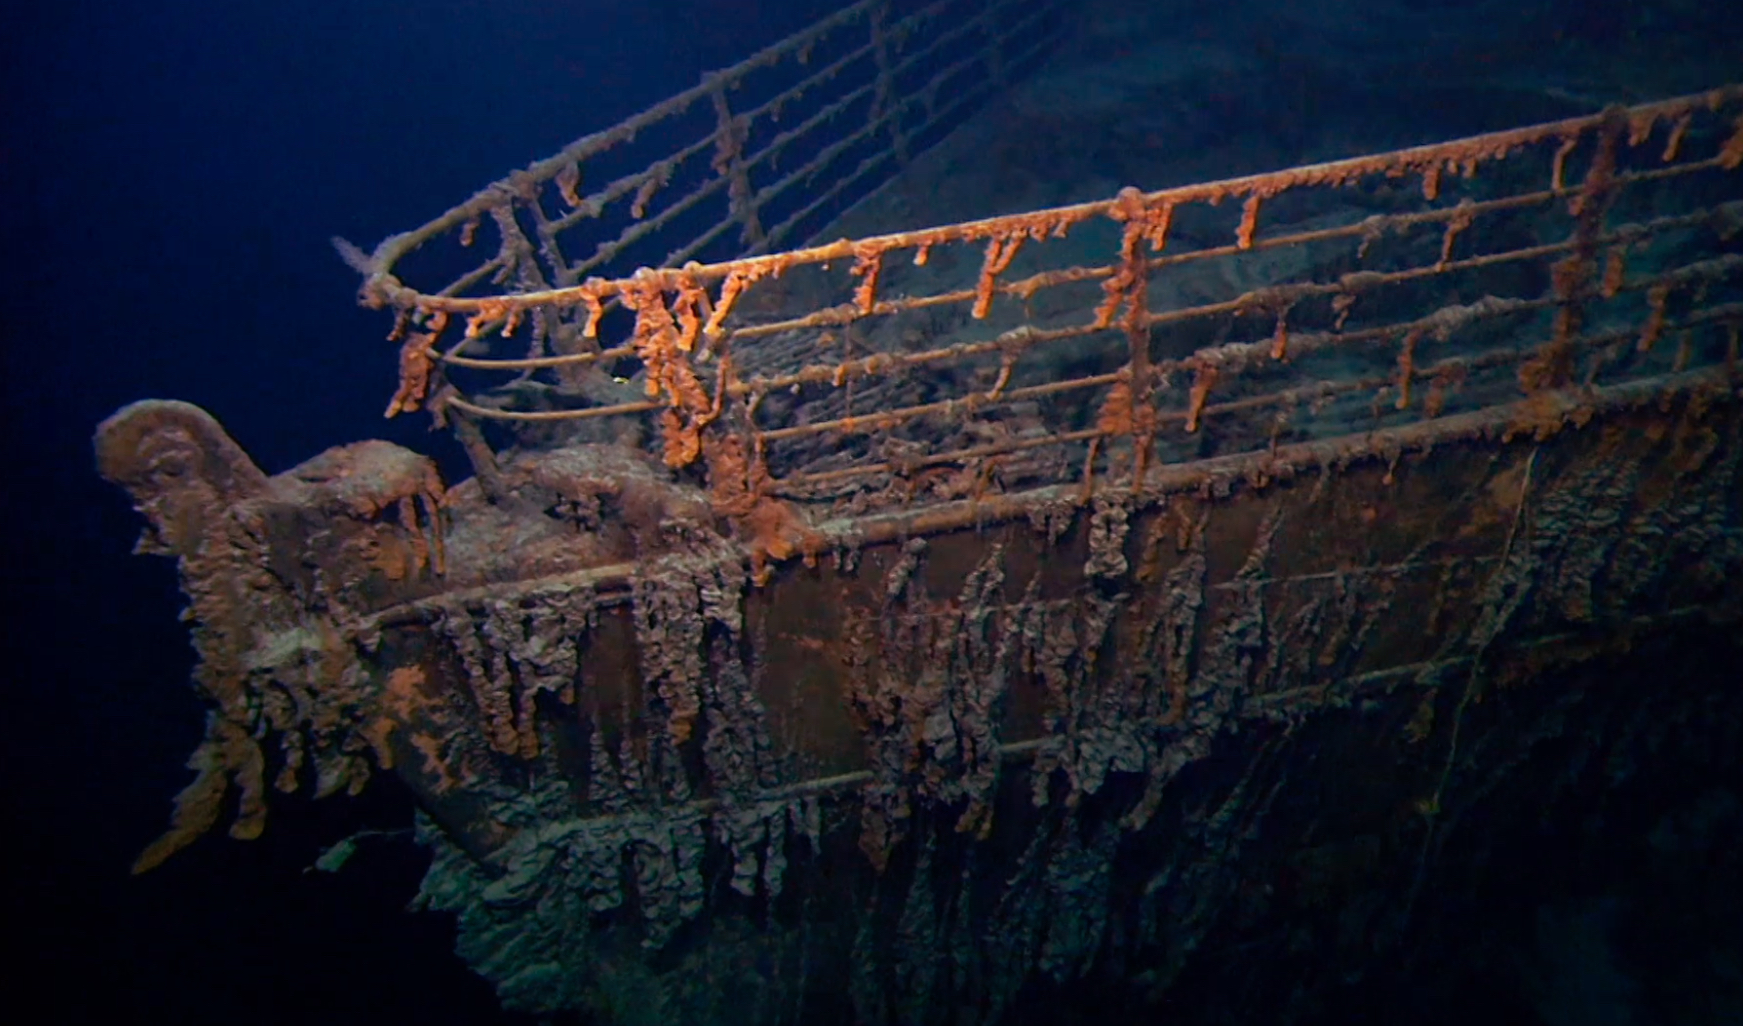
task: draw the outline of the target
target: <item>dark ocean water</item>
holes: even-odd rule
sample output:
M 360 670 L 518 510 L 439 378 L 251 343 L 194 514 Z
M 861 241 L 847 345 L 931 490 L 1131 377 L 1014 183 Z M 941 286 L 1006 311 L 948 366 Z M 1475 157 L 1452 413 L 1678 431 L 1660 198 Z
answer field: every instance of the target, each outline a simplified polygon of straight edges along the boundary
M 421 419 L 380 420 L 391 386 L 382 315 L 355 306 L 355 278 L 327 242 L 336 233 L 366 243 L 422 222 L 506 171 L 651 104 L 833 9 L 829 0 L 676 0 L 656 6 L 577 0 L 368 0 L 282 4 L 205 0 L 69 0 L 1 16 L 4 147 L 0 151 L 7 299 L 1 304 L 9 455 L 0 489 L 7 526 L 4 751 L 7 931 L 13 943 L 0 972 L 11 984 L 0 1013 L 13 1022 L 482 1023 L 532 1021 L 500 1012 L 489 986 L 460 964 L 443 919 L 403 913 L 423 866 L 409 846 L 366 847 L 345 875 L 305 873 L 320 849 L 357 821 L 403 821 L 406 797 L 383 779 L 363 799 L 277 800 L 267 840 L 204 842 L 143 879 L 125 875 L 138 848 L 160 830 L 199 734 L 200 708 L 185 682 L 192 664 L 172 565 L 128 555 L 140 520 L 92 468 L 90 430 L 119 405 L 143 397 L 185 398 L 209 409 L 270 473 L 338 443 L 376 436 L 453 458 Z M 1572 5 L 1589 39 L 1635 30 L 1620 5 Z
M 125 874 L 137 847 L 160 830 L 202 717 L 185 683 L 192 662 L 171 564 L 127 555 L 140 524 L 121 495 L 95 477 L 89 440 L 95 424 L 121 404 L 143 397 L 182 397 L 211 409 L 265 467 L 279 471 L 330 445 L 372 436 L 428 446 L 426 424 L 379 419 L 391 365 L 380 362 L 383 320 L 355 304 L 356 279 L 327 242 L 335 233 L 370 242 L 424 221 L 508 170 L 653 103 L 832 10 L 829 0 L 681 0 L 656 7 L 577 0 L 261 3 L 178 0 L 161 4 L 90 0 L 4 14 L 4 219 L 9 271 L 4 309 L 6 416 L 15 456 L 4 492 L 8 539 L 5 583 L 18 605 L 4 632 L 12 706 L 4 718 L 6 832 L 22 851 L 7 879 L 8 923 L 18 942 L 7 966 L 12 1021 L 483 1023 L 502 1020 L 489 987 L 459 964 L 441 920 L 402 914 L 420 869 L 410 860 L 352 880 L 304 875 L 330 810 L 307 806 L 276 821 L 271 845 L 218 844 L 138 881 Z

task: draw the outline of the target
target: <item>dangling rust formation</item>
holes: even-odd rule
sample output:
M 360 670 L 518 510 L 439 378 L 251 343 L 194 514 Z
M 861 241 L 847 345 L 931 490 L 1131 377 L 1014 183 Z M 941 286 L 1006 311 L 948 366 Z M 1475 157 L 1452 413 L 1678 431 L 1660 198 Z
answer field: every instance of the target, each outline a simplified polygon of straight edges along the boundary
M 289 793 L 312 781 L 318 794 L 360 790 L 370 776 L 369 752 L 383 769 L 394 767 L 386 715 L 412 722 L 421 675 L 410 667 L 378 694 L 360 662 L 358 610 L 416 581 L 440 579 L 446 568 L 442 485 L 429 459 L 376 440 L 332 449 L 282 475 L 267 478 L 204 410 L 181 402 L 145 401 L 124 408 L 100 426 L 96 440 L 99 471 L 130 492 L 149 525 L 137 549 L 178 559 L 201 657 L 195 684 L 210 703 L 205 739 L 188 762 L 198 777 L 178 796 L 173 828 L 140 855 L 134 871 L 151 869 L 214 825 L 232 786 L 241 796 L 231 836 L 254 839 L 264 828 L 267 756 L 260 743 L 270 736 L 280 747 L 275 787 Z M 305 541 L 296 549 L 281 544 L 288 537 Z
M 131 493 L 150 524 L 142 548 L 180 560 L 211 716 L 171 830 L 139 858 L 147 870 L 234 810 L 233 836 L 261 834 L 267 789 L 354 790 L 383 769 L 408 782 L 434 858 L 419 901 L 458 913 L 461 953 L 517 1009 L 585 1008 L 623 1022 L 997 1022 L 1027 989 L 1093 979 L 1155 1001 L 1282 919 L 1328 930 L 1324 958 L 1346 967 L 1397 938 L 1445 853 L 1535 746 L 1581 717 L 1580 692 L 1534 684 L 1698 627 L 1734 640 L 1743 608 L 1743 252 L 1743 87 L 1378 156 L 776 253 L 796 222 L 772 216 L 756 119 L 866 60 L 870 130 L 911 154 L 939 86 L 901 94 L 925 18 L 864 2 L 691 92 L 487 189 L 434 223 L 358 255 L 365 302 L 396 311 L 401 377 L 388 414 L 426 409 L 458 431 L 477 476 L 445 487 L 427 459 L 383 442 L 346 446 L 269 477 L 205 413 L 181 403 L 136 403 L 98 429 L 100 470 Z M 689 207 L 658 205 L 692 157 L 711 161 L 696 195 L 727 197 L 721 221 L 657 268 L 585 278 Z M 706 101 L 719 120 L 705 139 L 584 196 L 586 160 L 669 114 Z M 869 39 L 755 112 L 735 111 L 734 81 L 853 27 Z M 472 245 L 488 223 L 499 248 L 461 278 L 421 290 L 402 277 L 420 247 Z M 991 3 L 973 27 L 1009 74 L 1049 5 Z M 636 223 L 580 260 L 564 255 L 564 232 L 622 202 Z M 1660 744 L 1693 726 L 1642 699 L 1625 744 Z M 691 257 L 731 225 L 754 255 L 703 265 Z

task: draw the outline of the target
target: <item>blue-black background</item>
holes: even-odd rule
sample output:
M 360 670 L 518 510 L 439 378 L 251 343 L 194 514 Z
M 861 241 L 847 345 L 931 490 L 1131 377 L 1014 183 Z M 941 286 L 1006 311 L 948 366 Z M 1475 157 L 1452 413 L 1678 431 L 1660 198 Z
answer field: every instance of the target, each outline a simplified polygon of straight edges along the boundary
M 327 243 L 336 233 L 364 246 L 421 223 L 505 173 L 663 98 L 841 5 L 846 0 L 667 0 L 659 5 L 578 0 L 58 0 L 0 12 L 0 348 L 4 364 L 0 635 L 0 856 L 1 1020 L 19 1022 L 481 1023 L 531 1021 L 499 1012 L 490 988 L 451 955 L 452 931 L 443 916 L 404 914 L 422 868 L 410 845 L 364 846 L 355 873 L 305 873 L 319 851 L 358 823 L 404 825 L 409 803 L 383 778 L 361 799 L 275 799 L 266 839 L 248 845 L 215 834 L 141 879 L 126 875 L 133 855 L 165 826 L 203 715 L 187 681 L 192 661 L 172 564 L 128 555 L 141 521 L 92 468 L 91 429 L 122 403 L 148 397 L 188 399 L 209 409 L 270 474 L 337 444 L 375 436 L 443 454 L 424 418 L 379 419 L 396 374 L 386 315 L 355 306 L 356 278 Z M 1521 0 L 1544 16 L 1542 45 L 1552 45 L 1561 10 L 1590 42 L 1627 29 L 1636 6 L 1617 0 Z M 1536 37 L 1494 40 L 1529 57 Z M 1471 24 L 1473 39 L 1505 35 L 1497 26 Z M 1424 0 L 1452 16 L 1458 0 Z
M 277 802 L 266 841 L 247 845 L 216 836 L 140 879 L 126 876 L 132 855 L 166 825 L 170 798 L 191 776 L 181 765 L 197 741 L 202 715 L 186 681 L 192 661 L 171 562 L 128 555 L 141 523 L 121 493 L 95 477 L 89 439 L 95 424 L 121 404 L 144 397 L 183 398 L 208 408 L 269 473 L 282 470 L 334 444 L 378 436 L 430 449 L 423 418 L 379 419 L 395 371 L 385 315 L 355 306 L 356 279 L 327 242 L 336 233 L 365 245 L 423 222 L 506 172 L 680 90 L 841 5 L 831 0 L 679 0 L 642 4 L 576 0 L 60 0 L 8 6 L 0 18 L 0 55 L 4 396 L 4 663 L 0 665 L 6 902 L 0 1017 L 11 1021 L 480 1023 L 504 1020 L 488 987 L 457 962 L 443 917 L 403 913 L 420 871 L 410 852 L 363 851 L 361 872 L 330 876 L 301 870 L 356 817 L 404 823 L 390 783 L 362 801 Z

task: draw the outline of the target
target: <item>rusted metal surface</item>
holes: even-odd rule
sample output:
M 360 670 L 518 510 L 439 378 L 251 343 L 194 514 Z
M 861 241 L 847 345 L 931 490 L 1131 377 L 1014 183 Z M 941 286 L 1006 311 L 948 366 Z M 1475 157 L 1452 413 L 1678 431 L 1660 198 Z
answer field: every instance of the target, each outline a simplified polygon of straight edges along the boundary
M 780 559 L 806 547 L 805 521 L 1075 482 L 1141 489 L 1147 475 L 1170 463 L 1435 418 L 1568 387 L 1606 384 L 1736 361 L 1736 283 L 1737 167 L 1743 160 L 1742 93 L 1730 88 L 1626 110 L 1329 164 L 1151 193 L 1127 189 L 1111 200 L 719 263 L 639 272 L 635 277 L 481 296 L 422 294 L 376 266 L 363 287 L 368 301 L 398 308 L 404 374 L 392 411 L 429 406 L 436 417 L 509 424 L 538 438 L 621 437 L 649 413 L 667 466 L 694 469 L 755 550 Z M 590 351 L 556 354 L 536 340 L 557 322 L 571 324 Z M 519 375 L 509 388 L 469 395 L 460 385 L 492 370 Z M 495 357 L 500 339 L 532 332 L 535 355 Z M 1083 260 L 1111 242 L 1113 263 Z M 602 367 L 628 379 L 598 388 Z
M 1057 0 L 861 0 L 726 69 L 708 73 L 699 84 L 613 126 L 588 135 L 497 182 L 423 226 L 387 239 L 367 255 L 336 239 L 350 262 L 386 274 L 449 275 L 433 292 L 457 296 L 495 287 L 525 290 L 575 285 L 589 275 L 625 273 L 645 264 L 677 266 L 694 259 L 776 251 L 821 228 L 830 214 L 868 195 L 904 167 L 910 159 L 1048 54 L 1066 30 Z M 556 322 L 540 323 L 536 345 L 573 353 L 578 340 Z
M 424 474 L 413 454 L 329 454 L 274 479 L 256 473 L 212 424 L 187 408 L 147 406 L 122 413 L 104 429 L 105 469 L 132 488 L 160 537 L 177 537 L 201 624 L 202 684 L 221 700 L 212 745 L 278 737 L 281 787 L 297 784 L 304 750 L 322 790 L 360 785 L 370 758 L 413 786 L 439 854 L 424 900 L 461 911 L 462 949 L 517 1007 L 608 1007 L 637 993 L 658 993 L 657 1014 L 722 1014 L 723 993 L 752 986 L 761 1003 L 734 1021 L 787 1021 L 834 1006 L 848 978 L 859 1015 L 925 1022 L 908 978 L 939 958 L 968 959 L 974 973 L 927 984 L 993 1019 L 1028 980 L 1079 978 L 1107 959 L 1186 958 L 1200 937 L 1236 928 L 1216 907 L 1171 923 L 1156 902 L 1208 902 L 1248 871 L 1242 859 L 1287 859 L 1307 835 L 1258 828 L 1313 752 L 1290 739 L 1360 709 L 1345 745 L 1391 768 L 1348 808 L 1391 859 L 1444 844 L 1442 821 L 1505 753 L 1475 720 L 1482 697 L 1696 622 L 1734 627 L 1743 608 L 1743 424 L 1734 380 L 1688 376 L 1617 388 L 1554 431 L 1530 403 L 1465 417 L 1464 430 L 1386 434 L 1180 468 L 1159 488 L 1078 503 L 1070 492 L 968 517 L 916 510 L 902 527 L 845 523 L 827 533 L 816 560 L 749 588 L 745 555 L 715 529 L 704 496 L 597 447 L 539 453 L 504 469 L 517 484 L 506 507 L 485 502 L 470 482 L 447 493 L 441 574 L 421 518 L 398 520 L 399 500 Z M 1167 872 L 1221 815 L 1256 835 L 1185 880 Z M 164 475 L 163 437 L 186 445 L 171 488 L 136 467 Z M 232 767 L 251 810 L 260 752 Z M 1384 886 L 1408 904 L 1415 878 L 1392 865 Z M 948 935 L 949 915 L 962 915 L 973 940 Z M 588 528 L 590 514 L 621 522 L 617 534 Z
M 1022 1019 L 1019 994 L 1088 979 L 1159 1001 L 1217 944 L 1242 946 L 1292 920 L 1331 932 L 1327 960 L 1394 942 L 1466 816 L 1500 791 L 1533 746 L 1582 716 L 1582 688 L 1541 685 L 1647 643 L 1704 634 L 1734 646 L 1743 609 L 1743 189 L 1743 90 L 1731 87 L 1633 109 L 1376 156 L 1051 210 L 606 279 L 560 253 L 540 189 L 577 208 L 652 194 L 659 166 L 580 198 L 575 163 L 628 132 L 599 136 L 360 260 L 366 300 L 397 310 L 402 376 L 390 413 L 426 407 L 456 428 L 478 474 L 448 488 L 425 458 L 379 441 L 343 447 L 269 477 L 198 408 L 152 401 L 124 409 L 98 429 L 101 472 L 130 492 L 150 524 L 144 549 L 180 559 L 211 716 L 172 830 L 140 858 L 147 869 L 212 826 L 237 793 L 236 837 L 261 833 L 268 788 L 356 789 L 381 769 L 409 783 L 435 856 L 421 900 L 459 913 L 460 952 L 519 1009 L 590 1009 L 616 1021 L 914 1022 Z M 497 255 L 458 281 L 421 292 L 400 277 L 408 250 L 489 213 L 503 234 Z M 717 183 L 753 246 L 773 238 L 744 182 L 748 153 L 723 148 Z M 818 33 L 868 18 L 879 83 L 890 68 L 879 4 L 858 4 Z M 1622 747 L 1687 725 L 1642 697 Z M 716 140 L 733 137 L 740 115 L 716 104 Z

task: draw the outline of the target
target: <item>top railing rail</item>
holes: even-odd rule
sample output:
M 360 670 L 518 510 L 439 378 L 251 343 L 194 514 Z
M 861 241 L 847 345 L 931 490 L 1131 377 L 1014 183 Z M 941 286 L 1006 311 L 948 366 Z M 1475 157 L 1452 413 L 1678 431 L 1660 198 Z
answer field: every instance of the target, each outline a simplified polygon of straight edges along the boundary
M 390 413 L 429 405 L 438 416 L 536 426 L 655 414 L 661 453 L 672 468 L 700 465 L 718 509 L 756 532 L 758 552 L 792 552 L 806 533 L 792 504 L 823 503 L 828 517 L 1079 481 L 1084 499 L 1104 486 L 1140 489 L 1160 465 L 1394 427 L 1540 396 L 1544 418 L 1578 419 L 1579 396 L 1597 387 L 1708 368 L 1736 380 L 1743 295 L 1743 85 L 1428 146 L 1147 193 L 1131 187 L 1107 200 L 743 257 L 479 296 L 421 293 L 380 269 L 366 283 L 366 299 L 398 310 L 402 379 Z M 567 323 L 590 347 L 520 347 Z M 632 395 L 587 387 L 603 368 L 637 381 Z M 495 372 L 543 387 L 463 391 Z
M 1066 30 L 1059 0 L 861 0 L 724 70 L 707 73 L 697 85 L 499 180 L 421 227 L 389 237 L 368 254 L 338 240 L 343 253 L 379 286 L 416 278 L 405 263 L 429 255 L 423 275 L 449 276 L 429 294 L 457 297 L 502 287 L 523 291 L 576 285 L 587 276 L 774 250 L 805 235 L 896 173 L 912 157 L 1052 49 Z M 443 253 L 429 254 L 440 241 L 453 244 Z

